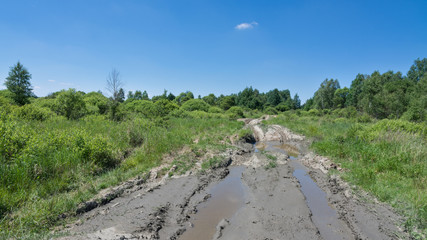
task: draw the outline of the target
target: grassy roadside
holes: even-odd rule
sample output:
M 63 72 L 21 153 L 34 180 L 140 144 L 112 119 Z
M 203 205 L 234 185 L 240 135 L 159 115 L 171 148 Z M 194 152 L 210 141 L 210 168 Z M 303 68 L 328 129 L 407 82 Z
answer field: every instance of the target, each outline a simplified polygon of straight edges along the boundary
M 304 116 L 289 112 L 265 122 L 268 124 L 277 124 L 285 126 L 296 132 L 304 135 L 313 139 L 311 147 L 316 153 L 326 156 L 346 169 L 341 175 L 344 179 L 372 193 L 380 200 L 390 204 L 408 218 L 405 227 L 410 231 L 415 227 L 427 233 L 427 185 L 427 123 L 414 123 L 398 120 L 388 120 L 374 121 L 364 118 L 338 118 L 330 115 L 320 116 Z M 414 232 L 414 237 L 418 235 Z
M 206 118 L 198 116 L 152 121 L 137 117 L 121 122 L 111 122 L 100 116 L 90 116 L 78 121 L 71 121 L 56 117 L 46 121 L 27 121 L 5 116 L 0 122 L 2 158 L 0 162 L 0 239 L 27 239 L 42 238 L 51 228 L 68 220 L 61 219 L 62 213 L 74 213 L 79 203 L 89 200 L 101 190 L 119 183 L 133 177 L 141 175 L 153 167 L 160 165 L 163 156 L 173 153 L 186 146 L 198 155 L 209 149 L 221 150 L 226 148 L 229 140 L 225 136 L 233 135 L 242 127 L 243 123 L 219 116 Z

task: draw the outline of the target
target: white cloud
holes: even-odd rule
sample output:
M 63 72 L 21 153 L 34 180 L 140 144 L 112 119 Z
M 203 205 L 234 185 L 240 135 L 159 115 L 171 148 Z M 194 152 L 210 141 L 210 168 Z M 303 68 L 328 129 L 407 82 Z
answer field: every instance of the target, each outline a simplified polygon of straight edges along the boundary
M 258 25 L 258 23 L 254 21 L 250 23 L 245 23 L 237 24 L 239 25 L 235 26 L 235 29 L 239 30 L 252 29 L 253 27 Z
M 68 86 L 72 86 L 75 84 L 71 83 L 65 82 L 60 82 L 61 85 Z
M 48 81 L 51 82 L 55 82 L 56 80 L 49 79 Z
M 34 86 L 34 89 L 41 89 L 41 87 L 39 86 Z

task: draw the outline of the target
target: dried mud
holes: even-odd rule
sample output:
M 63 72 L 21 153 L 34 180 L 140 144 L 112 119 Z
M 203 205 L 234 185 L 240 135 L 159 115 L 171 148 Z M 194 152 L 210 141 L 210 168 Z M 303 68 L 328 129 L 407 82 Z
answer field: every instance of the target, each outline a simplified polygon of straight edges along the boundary
M 307 150 L 308 144 L 304 137 L 296 134 L 281 126 L 263 126 L 260 119 L 245 119 L 246 126 L 252 128 L 257 145 L 242 142 L 236 143 L 236 149 L 229 151 L 222 155 L 224 159 L 220 167 L 203 173 L 199 172 L 171 178 L 165 177 L 160 179 L 147 176 L 129 181 L 117 187 L 103 193 L 95 200 L 82 204 L 79 210 L 80 217 L 78 221 L 60 230 L 68 236 L 60 239 L 181 239 L 185 240 L 198 239 L 409 239 L 408 235 L 399 228 L 404 220 L 388 206 L 377 201 L 367 194 L 359 191 L 355 193 L 349 185 L 336 176 L 327 174 L 332 167 L 340 172 L 341 168 L 326 158 L 318 156 Z M 323 203 L 316 202 L 318 197 Z

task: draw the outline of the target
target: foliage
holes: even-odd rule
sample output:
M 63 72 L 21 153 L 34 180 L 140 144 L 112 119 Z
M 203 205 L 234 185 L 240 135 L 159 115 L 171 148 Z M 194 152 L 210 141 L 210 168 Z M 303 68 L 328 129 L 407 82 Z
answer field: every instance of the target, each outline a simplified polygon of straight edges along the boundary
M 10 92 L 12 93 L 12 97 L 15 102 L 19 105 L 23 105 L 29 103 L 29 97 L 33 96 L 32 89 L 30 81 L 31 79 L 31 75 L 25 67 L 18 61 L 16 65 L 10 68 L 9 74 L 5 81 L 5 85 Z
M 226 111 L 226 113 L 229 117 L 233 119 L 242 118 L 244 117 L 243 109 L 242 108 L 237 106 L 234 106 L 232 107 Z
M 156 101 L 154 104 L 158 111 L 156 115 L 154 116 L 158 116 L 163 117 L 167 115 L 171 112 L 179 108 L 179 106 L 173 102 L 168 99 L 163 99 Z
M 55 116 L 55 113 L 53 112 L 48 108 L 42 107 L 38 107 L 37 105 L 29 104 L 28 104 L 23 106 L 16 109 L 15 112 L 18 118 L 28 120 L 33 120 L 44 121 L 51 118 L 51 117 Z
M 106 114 L 108 110 L 109 106 L 109 101 L 107 97 L 105 97 L 102 93 L 98 92 L 92 92 L 85 94 L 83 97 L 83 99 L 86 104 L 86 108 L 88 109 L 88 113 L 91 114 Z
M 330 79 L 326 79 L 321 83 L 320 87 L 316 92 L 314 95 L 314 106 L 318 109 L 329 109 L 333 108 L 334 104 L 333 101 L 334 95 L 337 89 L 341 88 L 340 87 L 338 80 Z
M 198 99 L 191 99 L 187 101 L 180 107 L 183 109 L 187 111 L 194 111 L 196 110 L 201 111 L 208 112 L 210 106 L 204 100 Z
M 208 112 L 211 113 L 223 113 L 224 112 L 221 108 L 213 106 L 209 108 Z
M 64 90 L 59 93 L 56 99 L 55 106 L 54 108 L 56 113 L 64 116 L 68 119 L 74 120 L 78 119 L 86 114 L 86 105 L 83 99 L 83 97 L 82 93 L 78 92 L 74 89 L 70 88 L 70 89 L 66 91 Z
M 181 106 L 183 104 L 187 101 L 191 99 L 194 99 L 194 96 L 192 92 L 190 91 L 186 91 L 188 92 L 184 92 L 177 96 L 174 100 L 177 104 Z

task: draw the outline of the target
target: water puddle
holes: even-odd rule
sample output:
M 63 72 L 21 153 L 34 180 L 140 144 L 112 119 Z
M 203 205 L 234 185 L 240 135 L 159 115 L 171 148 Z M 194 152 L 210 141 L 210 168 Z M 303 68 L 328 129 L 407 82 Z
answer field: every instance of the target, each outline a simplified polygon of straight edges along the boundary
M 207 202 L 203 203 L 198 206 L 198 212 L 192 216 L 190 221 L 193 225 L 193 228 L 188 229 L 180 238 L 180 240 L 189 240 L 212 239 L 216 231 L 217 224 L 224 218 L 229 219 L 236 213 L 238 209 L 244 205 L 245 191 L 241 179 L 242 174 L 246 168 L 241 166 L 231 168 L 228 176 L 210 190 L 211 197 Z
M 309 175 L 307 168 L 300 163 L 295 157 L 291 157 L 291 165 L 294 169 L 293 175 L 297 178 L 301 186 L 301 190 L 306 198 L 307 205 L 308 205 L 312 213 L 312 219 L 314 223 L 318 229 L 323 239 L 342 239 L 343 237 L 340 232 L 334 231 L 342 228 L 337 211 L 328 204 L 327 197 L 326 193 L 321 189 L 318 186 Z
M 321 189 L 319 187 L 308 174 L 308 169 L 297 160 L 299 154 L 298 149 L 294 146 L 286 144 L 279 144 L 272 142 L 274 143 L 262 143 L 263 149 L 267 151 L 272 151 L 281 152 L 290 156 L 290 164 L 294 169 L 293 176 L 297 178 L 301 186 L 301 190 L 305 197 L 308 206 L 312 213 L 312 219 L 319 231 L 323 239 L 342 239 L 343 237 L 342 233 L 338 232 L 342 227 L 337 212 L 328 203 L 326 193 Z

